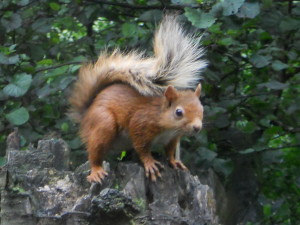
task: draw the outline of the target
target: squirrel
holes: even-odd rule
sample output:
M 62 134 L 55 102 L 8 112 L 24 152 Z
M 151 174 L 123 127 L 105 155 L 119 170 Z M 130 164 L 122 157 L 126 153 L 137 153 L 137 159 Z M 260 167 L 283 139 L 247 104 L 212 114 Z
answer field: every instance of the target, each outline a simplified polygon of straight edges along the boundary
M 207 65 L 206 60 L 202 59 L 205 51 L 199 45 L 199 40 L 192 34 L 187 34 L 183 29 L 176 15 L 165 15 L 155 33 L 153 42 L 154 54 L 150 57 L 145 57 L 142 53 L 132 52 L 124 54 L 118 50 L 114 50 L 111 55 L 105 52 L 99 56 L 97 62 L 84 65 L 80 68 L 78 79 L 75 84 L 70 97 L 70 112 L 71 118 L 80 123 L 80 136 L 87 149 L 91 171 L 87 178 L 89 182 L 102 183 L 107 174 L 102 165 L 105 156 L 108 151 L 116 149 L 129 149 L 134 148 L 143 164 L 146 177 L 154 181 L 161 176 L 160 169 L 164 167 L 160 162 L 154 159 L 151 154 L 151 147 L 155 144 L 164 144 L 166 155 L 171 166 L 178 169 L 187 170 L 187 168 L 180 160 L 175 158 L 175 154 L 180 142 L 180 138 L 184 135 L 191 135 L 200 131 L 202 127 L 203 113 L 203 107 L 199 99 L 201 91 L 200 73 Z

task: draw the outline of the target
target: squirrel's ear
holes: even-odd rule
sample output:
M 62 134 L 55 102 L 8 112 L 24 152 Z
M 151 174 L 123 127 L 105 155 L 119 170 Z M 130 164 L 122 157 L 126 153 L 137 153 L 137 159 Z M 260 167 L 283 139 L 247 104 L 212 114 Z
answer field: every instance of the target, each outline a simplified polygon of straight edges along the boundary
M 176 89 L 172 86 L 168 86 L 164 94 L 164 95 L 169 102 L 170 103 L 171 103 L 178 98 L 178 94 Z
M 199 83 L 195 91 L 195 95 L 198 97 L 200 97 L 201 93 L 202 86 L 201 83 Z

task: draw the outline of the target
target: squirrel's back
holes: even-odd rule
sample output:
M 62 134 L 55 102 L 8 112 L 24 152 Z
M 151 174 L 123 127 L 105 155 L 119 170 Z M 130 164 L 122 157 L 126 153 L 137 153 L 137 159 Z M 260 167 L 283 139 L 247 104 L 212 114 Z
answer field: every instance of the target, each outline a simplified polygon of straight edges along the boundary
M 125 83 L 131 86 L 138 91 L 141 95 L 148 96 L 162 95 L 166 88 L 171 85 L 180 90 L 184 89 L 195 88 L 199 81 L 200 73 L 206 66 L 206 61 L 201 59 L 204 50 L 199 47 L 199 39 L 185 33 L 174 15 L 166 15 L 156 31 L 154 38 L 154 56 L 146 58 L 142 53 L 132 52 L 128 54 L 122 54 L 119 50 L 115 50 L 112 54 L 105 53 L 101 54 L 95 64 L 89 64 L 82 66 L 79 73 L 79 77 L 75 84 L 70 99 L 71 106 L 70 115 L 76 121 L 81 121 L 82 117 L 99 92 L 106 87 L 114 83 Z

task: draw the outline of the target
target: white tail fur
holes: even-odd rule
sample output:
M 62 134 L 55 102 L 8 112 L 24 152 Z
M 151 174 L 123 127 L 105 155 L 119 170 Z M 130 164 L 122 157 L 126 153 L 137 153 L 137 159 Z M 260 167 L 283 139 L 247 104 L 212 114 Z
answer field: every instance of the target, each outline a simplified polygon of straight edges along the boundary
M 192 35 L 186 34 L 178 22 L 176 17 L 172 15 L 169 15 L 165 17 L 155 35 L 154 44 L 154 55 L 156 59 L 155 70 L 155 79 L 165 86 L 172 85 L 179 89 L 195 88 L 199 82 L 200 72 L 205 68 L 207 64 L 205 60 L 201 59 L 203 55 L 203 48 L 199 47 L 200 38 L 196 38 Z
M 87 108 L 89 107 L 93 100 L 100 91 L 107 86 L 116 82 L 120 82 L 129 84 L 141 94 L 146 96 L 161 95 L 168 86 L 171 85 L 178 89 L 187 89 L 196 87 L 200 78 L 200 72 L 205 68 L 207 64 L 205 60 L 201 59 L 203 55 L 203 49 L 199 47 L 199 39 L 185 33 L 174 15 L 166 15 L 162 21 L 155 34 L 154 41 L 154 57 L 145 58 L 142 54 L 134 52 L 125 55 L 116 50 L 110 55 L 103 53 L 99 58 L 96 63 L 83 66 L 80 71 L 78 80 L 75 84 L 70 100 L 71 106 L 71 115 L 75 120 L 79 121 Z

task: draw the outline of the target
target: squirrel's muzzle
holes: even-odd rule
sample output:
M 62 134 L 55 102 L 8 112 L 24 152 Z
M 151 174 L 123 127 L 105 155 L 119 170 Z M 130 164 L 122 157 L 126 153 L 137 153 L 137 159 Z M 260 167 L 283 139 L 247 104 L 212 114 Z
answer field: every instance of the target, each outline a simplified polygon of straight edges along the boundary
M 198 133 L 202 128 L 202 121 L 199 119 L 195 119 L 191 124 L 191 128 L 190 128 L 192 133 Z
M 194 132 L 199 132 L 201 128 L 200 126 L 195 126 L 194 124 L 193 128 Z

